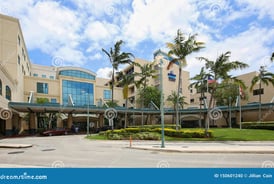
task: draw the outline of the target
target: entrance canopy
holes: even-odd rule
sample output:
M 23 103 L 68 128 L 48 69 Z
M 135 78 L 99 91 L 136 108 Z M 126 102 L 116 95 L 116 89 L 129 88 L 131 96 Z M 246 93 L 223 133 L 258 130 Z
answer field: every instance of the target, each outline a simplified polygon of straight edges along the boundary
M 84 106 L 67 106 L 61 105 L 57 103 L 51 103 L 39 104 L 35 103 L 13 102 L 9 102 L 9 108 L 18 112 L 26 112 L 24 113 L 30 112 L 34 113 L 37 112 L 55 112 L 64 113 L 83 114 L 87 113 L 87 109 L 89 109 L 89 113 L 102 114 L 109 108 L 105 107 L 98 107 L 94 105 L 88 106 L 90 107 Z M 141 109 L 127 109 L 123 107 L 115 107 L 114 110 L 118 112 L 116 113 L 123 113 L 125 112 L 139 114 L 143 113 L 146 114 L 160 114 L 160 110 L 148 109 L 145 108 Z M 188 109 L 182 109 L 178 112 L 185 114 L 189 114 L 206 113 L 208 109 L 190 108 Z M 256 110 L 260 107 L 258 103 L 255 104 L 251 104 L 242 106 L 241 109 L 243 111 Z M 215 107 L 223 111 L 223 112 L 231 110 L 234 111 L 239 111 L 239 107 L 235 107 L 235 106 L 229 108 L 228 106 L 223 106 L 219 107 Z M 266 104 L 261 104 L 261 108 L 264 109 L 270 109 L 274 107 L 274 103 L 264 103 Z M 166 114 L 173 114 L 176 112 L 172 109 L 165 109 L 164 112 Z

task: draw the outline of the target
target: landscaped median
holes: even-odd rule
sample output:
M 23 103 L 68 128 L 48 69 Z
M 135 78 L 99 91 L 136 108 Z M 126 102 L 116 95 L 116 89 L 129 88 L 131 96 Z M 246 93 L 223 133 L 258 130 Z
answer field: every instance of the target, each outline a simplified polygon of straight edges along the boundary
M 149 128 L 141 127 L 139 128 L 129 128 L 113 130 L 109 130 L 102 132 L 100 132 L 97 136 L 93 136 L 91 137 L 96 137 L 100 139 L 115 140 L 126 140 L 130 139 L 137 140 L 160 140 L 161 138 L 161 133 L 162 129 L 160 128 Z M 167 139 L 172 140 L 180 139 L 185 138 L 206 138 L 205 130 L 201 129 L 183 129 L 177 130 L 170 128 L 164 128 L 164 133 Z M 208 133 L 209 137 L 212 137 L 212 132 L 211 129 Z
M 206 137 L 205 130 L 203 129 L 199 129 L 195 128 L 191 129 L 181 129 L 177 131 L 172 128 L 165 128 L 164 130 L 165 136 L 165 140 L 170 141 L 274 141 L 274 130 L 250 129 L 228 128 L 213 128 L 208 131 L 210 137 Z M 98 134 L 94 134 L 88 137 L 89 139 L 104 140 L 129 140 L 130 138 L 133 140 L 161 140 L 161 128 L 157 127 L 158 128 L 148 127 L 135 127 L 131 128 L 103 131 Z

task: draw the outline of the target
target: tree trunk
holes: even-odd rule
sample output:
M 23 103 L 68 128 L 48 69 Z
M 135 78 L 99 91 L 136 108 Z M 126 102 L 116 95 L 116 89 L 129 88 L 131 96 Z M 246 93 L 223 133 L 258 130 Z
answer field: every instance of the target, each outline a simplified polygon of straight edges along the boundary
M 127 126 L 127 120 L 128 122 L 127 118 L 128 119 L 127 115 L 128 103 L 128 99 L 126 97 L 126 103 L 125 101 L 126 105 L 125 103 L 126 108 L 125 115 L 125 121 L 124 128 L 128 127 Z
M 261 80 L 260 78 L 259 89 L 259 122 L 261 122 Z
M 112 105 L 114 101 L 114 69 L 113 67 L 112 76 L 112 88 L 111 86 L 112 92 Z
M 179 79 L 178 83 L 177 98 L 175 112 L 176 110 L 176 130 L 180 129 L 179 128 L 179 114 L 178 109 L 179 103 L 178 99 L 179 100 L 180 93 L 182 82 L 182 78 L 181 74 L 182 76 L 181 72 L 182 74 L 182 68 L 179 64 Z

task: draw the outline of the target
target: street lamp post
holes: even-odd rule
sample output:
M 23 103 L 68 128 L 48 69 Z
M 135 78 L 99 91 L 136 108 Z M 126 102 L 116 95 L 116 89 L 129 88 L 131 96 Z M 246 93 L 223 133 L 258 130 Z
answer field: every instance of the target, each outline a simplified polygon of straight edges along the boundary
M 163 92 L 163 75 L 162 77 L 163 73 L 163 62 L 161 58 L 160 60 L 160 86 L 161 96 L 160 100 L 161 104 L 160 102 L 161 119 L 161 148 L 165 148 L 165 144 L 164 131 L 164 101 L 163 97 L 164 99 Z
M 231 121 L 231 96 L 229 96 L 229 124 L 230 128 L 232 128 Z
M 89 120 L 89 106 L 90 100 L 89 89 L 88 92 L 88 96 L 87 94 L 88 98 L 87 111 L 87 136 L 89 136 L 89 123 L 90 125 Z

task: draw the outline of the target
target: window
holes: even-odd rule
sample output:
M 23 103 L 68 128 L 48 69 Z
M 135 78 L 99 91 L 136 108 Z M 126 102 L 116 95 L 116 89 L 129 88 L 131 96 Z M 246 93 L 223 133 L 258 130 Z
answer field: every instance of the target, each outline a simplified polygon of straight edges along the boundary
M 193 102 L 195 101 L 193 97 L 191 100 L 190 98 L 190 103 L 195 103 Z
M 18 63 L 20 66 L 20 56 L 18 54 Z
M 42 74 L 42 78 L 46 78 L 46 75 L 44 74 Z
M 11 90 L 9 86 L 6 86 L 6 99 L 11 100 Z
M 57 99 L 55 98 L 51 98 L 51 103 L 57 103 Z
M 21 42 L 19 34 L 18 37 L 18 43 L 20 46 L 20 40 Z
M 60 71 L 59 74 L 60 75 L 74 77 L 88 79 L 95 80 L 95 76 L 90 74 L 89 73 L 77 70 L 62 70 L 64 71 Z
M 259 89 L 253 90 L 253 96 L 260 95 L 260 94 L 264 94 L 264 89 L 262 88 L 263 89 Z
M 2 95 L 2 82 L 0 78 L 0 95 Z
M 48 93 L 48 84 L 46 83 L 39 83 L 38 81 L 37 86 L 37 93 L 49 94 Z
M 112 95 L 111 90 L 104 90 L 104 99 L 111 99 L 112 96 L 111 93 Z
M 53 80 L 54 80 L 54 76 L 50 76 L 49 78 Z
M 82 82 L 67 80 L 62 80 L 62 102 L 64 105 L 68 104 L 70 97 L 70 95 L 73 101 L 76 106 L 78 105 L 80 106 L 89 104 L 92 105 L 94 104 L 94 84 L 90 83 Z
M 33 75 L 34 77 L 38 77 L 38 74 L 34 73 Z

